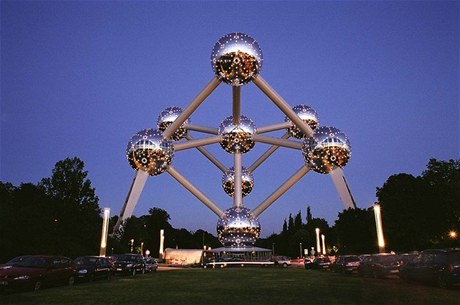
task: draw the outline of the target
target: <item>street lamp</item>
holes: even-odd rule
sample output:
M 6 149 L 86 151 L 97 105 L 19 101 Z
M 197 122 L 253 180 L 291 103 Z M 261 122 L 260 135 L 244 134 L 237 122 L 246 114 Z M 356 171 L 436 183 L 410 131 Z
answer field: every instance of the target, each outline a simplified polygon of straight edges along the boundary
M 374 204 L 374 211 L 376 227 L 378 243 L 379 248 L 379 252 L 381 253 L 385 252 L 385 244 L 383 232 L 382 223 L 381 212 L 380 205 L 378 204 Z
M 104 208 L 103 219 L 102 229 L 101 234 L 100 253 L 101 258 L 106 256 L 107 239 L 108 233 L 108 229 L 110 212 L 110 208 Z
M 300 241 L 299 245 L 299 249 L 300 253 L 299 258 L 302 258 L 303 256 L 302 249 L 303 251 L 302 244 Z
M 316 251 L 319 256 L 321 254 L 320 239 L 320 229 L 318 228 L 315 229 L 316 233 Z
M 134 240 L 135 239 L 131 239 L 130 242 L 130 253 L 132 253 L 133 252 Z
M 275 243 L 272 243 L 272 255 L 274 259 L 275 253 Z
M 323 234 L 321 234 L 322 244 L 322 251 L 323 255 L 326 255 L 326 251 L 325 240 L 325 235 Z

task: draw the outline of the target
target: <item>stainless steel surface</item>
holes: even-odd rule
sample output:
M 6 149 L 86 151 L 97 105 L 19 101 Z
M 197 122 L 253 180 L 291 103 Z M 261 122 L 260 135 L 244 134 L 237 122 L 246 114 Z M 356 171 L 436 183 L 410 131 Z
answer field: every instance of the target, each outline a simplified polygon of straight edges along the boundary
M 314 137 L 305 138 L 302 150 L 307 165 L 311 166 L 313 170 L 319 173 L 326 174 L 338 167 L 344 167 L 349 161 L 351 154 L 351 147 L 347 135 L 340 130 L 334 127 L 327 126 L 323 126 L 316 129 Z
M 249 209 L 242 207 L 233 207 L 226 210 L 224 216 L 218 220 L 217 227 L 218 239 L 225 247 L 244 247 L 253 246 L 256 241 L 259 237 L 261 228 L 258 219 L 252 216 Z
M 319 122 L 318 121 L 318 117 L 316 111 L 312 108 L 305 105 L 301 104 L 293 107 L 292 109 L 302 121 L 306 123 L 314 131 L 318 126 Z M 300 139 L 307 137 L 286 115 L 285 122 L 291 122 L 291 126 L 288 129 L 289 134 L 293 137 Z
M 235 186 L 235 172 L 234 167 L 230 167 L 224 174 L 222 177 L 222 186 L 225 192 L 230 196 L 234 196 Z M 242 189 L 242 196 L 246 196 L 252 191 L 254 184 L 254 178 L 252 174 L 244 167 L 242 167 L 242 177 L 241 181 Z
M 254 75 L 257 75 L 261 70 L 263 59 L 263 55 L 258 43 L 252 38 L 246 34 L 242 33 L 230 33 L 220 38 L 216 43 L 211 54 L 211 62 L 214 73 L 224 81 L 224 82 L 233 86 L 240 86 L 250 82 Z
M 147 172 L 149 175 L 154 176 L 163 173 L 171 162 L 174 155 L 174 149 L 171 141 L 163 138 L 163 134 L 158 130 L 147 128 L 149 129 L 144 129 L 136 133 L 131 139 L 128 144 L 126 153 L 129 164 L 136 170 L 141 170 Z
M 157 122 L 157 129 L 163 132 L 183 113 L 183 109 L 179 107 L 173 107 L 169 107 L 162 111 L 159 115 Z M 171 135 L 171 139 L 176 141 L 184 138 L 187 134 L 187 130 L 185 127 L 186 124 L 190 124 L 190 120 L 188 117 L 180 127 Z
M 245 153 L 249 151 L 253 148 L 255 143 L 252 139 L 252 135 L 256 133 L 256 128 L 252 120 L 241 114 L 240 119 L 240 124 L 236 125 L 233 122 L 233 118 L 231 115 L 222 121 L 219 127 L 218 134 L 222 136 L 221 147 L 226 151 L 230 153 Z

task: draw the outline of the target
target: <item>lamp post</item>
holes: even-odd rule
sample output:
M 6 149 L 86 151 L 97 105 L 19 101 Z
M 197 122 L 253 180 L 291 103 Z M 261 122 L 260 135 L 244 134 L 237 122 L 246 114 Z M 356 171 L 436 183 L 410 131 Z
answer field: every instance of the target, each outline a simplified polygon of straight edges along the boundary
M 131 239 L 130 242 L 130 253 L 134 252 L 133 251 L 134 245 L 134 239 Z
M 110 208 L 104 208 L 103 221 L 101 235 L 100 251 L 100 255 L 101 257 L 105 257 L 106 255 L 107 239 L 108 233 L 108 229 L 110 212 Z
M 319 256 L 321 254 L 320 239 L 320 229 L 318 228 L 315 229 L 316 233 L 316 252 Z
M 374 204 L 374 213 L 376 226 L 377 236 L 379 251 L 381 253 L 385 252 L 385 244 L 383 232 L 382 223 L 381 213 L 380 206 L 379 204 Z
M 300 253 L 299 258 L 302 258 L 303 256 L 302 250 L 303 250 L 302 244 L 300 241 L 299 245 L 299 249 Z
M 326 251 L 325 240 L 325 235 L 323 234 L 321 234 L 322 244 L 322 254 L 325 255 L 326 255 Z
M 272 243 L 272 253 L 273 259 L 274 261 L 275 253 L 275 243 Z

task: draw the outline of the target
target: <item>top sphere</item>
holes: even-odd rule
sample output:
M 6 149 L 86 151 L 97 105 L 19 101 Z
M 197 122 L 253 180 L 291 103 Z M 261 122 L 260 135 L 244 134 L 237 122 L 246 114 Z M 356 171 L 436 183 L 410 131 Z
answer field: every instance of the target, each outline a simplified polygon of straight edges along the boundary
M 216 75 L 222 78 L 224 82 L 233 86 L 241 86 L 251 81 L 252 77 L 256 76 L 261 70 L 263 58 L 261 50 L 258 43 L 252 38 L 246 34 L 242 33 L 230 33 L 220 38 L 215 45 L 211 54 L 211 58 L 212 68 Z
M 302 121 L 306 123 L 314 131 L 318 126 L 319 122 L 318 121 L 318 117 L 316 111 L 312 108 L 306 105 L 301 104 L 293 107 L 292 109 Z M 294 124 L 292 123 L 291 127 L 287 128 L 290 136 L 301 139 L 306 137 L 304 133 Z M 289 122 L 291 121 L 286 115 L 285 122 Z
M 319 173 L 326 174 L 338 167 L 344 167 L 349 161 L 351 154 L 351 148 L 349 140 L 345 133 L 336 128 L 328 126 L 323 126 L 316 129 L 314 137 L 305 138 L 302 150 L 306 163 L 315 171 Z
M 160 131 L 164 132 L 183 112 L 182 108 L 172 106 L 174 107 L 169 107 L 163 110 L 160 114 L 157 120 L 157 127 Z M 170 138 L 174 140 L 179 140 L 187 135 L 187 129 L 183 126 L 190 123 L 190 119 L 188 118 L 174 133 Z

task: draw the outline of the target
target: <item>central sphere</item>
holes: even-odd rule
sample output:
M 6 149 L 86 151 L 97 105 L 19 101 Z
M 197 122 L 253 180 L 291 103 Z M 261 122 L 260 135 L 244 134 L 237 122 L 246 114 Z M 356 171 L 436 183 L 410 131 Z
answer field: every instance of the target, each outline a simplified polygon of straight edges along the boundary
M 243 115 L 240 116 L 239 124 L 235 125 L 233 121 L 233 116 L 230 116 L 223 120 L 220 125 L 217 133 L 223 137 L 220 143 L 221 147 L 226 151 L 233 154 L 238 153 L 245 153 L 249 151 L 254 147 L 255 143 L 252 139 L 252 135 L 256 133 L 256 127 L 252 120 Z
M 169 107 L 161 112 L 157 120 L 157 128 L 163 132 L 183 113 L 183 109 L 179 107 Z M 184 138 L 187 134 L 187 129 L 185 129 L 185 125 L 190 123 L 189 117 L 174 133 L 170 138 L 176 141 Z
M 260 224 L 258 220 L 251 215 L 249 209 L 242 207 L 233 207 L 226 210 L 225 215 L 218 220 L 217 226 L 218 240 L 226 247 L 252 247 L 260 235 Z
M 147 172 L 149 175 L 154 176 L 163 173 L 171 162 L 174 155 L 174 149 L 171 141 L 164 139 L 162 133 L 158 130 L 147 128 L 149 129 L 144 129 L 138 132 L 132 137 L 127 146 L 127 158 L 130 165 L 136 170 L 141 170 Z
M 222 185 L 224 189 L 224 190 L 229 196 L 233 196 L 235 189 L 235 172 L 234 167 L 230 167 L 228 171 L 223 175 L 222 180 Z M 242 195 L 245 196 L 249 194 L 252 191 L 254 183 L 254 179 L 253 176 L 246 168 L 242 167 Z
M 263 58 L 261 50 L 258 43 L 252 38 L 246 34 L 242 33 L 230 33 L 220 38 L 215 45 L 211 54 L 211 58 L 212 68 L 216 75 L 222 78 L 224 82 L 233 86 L 241 86 L 251 81 L 252 77 L 256 76 L 261 70 Z
M 293 107 L 292 109 L 302 121 L 306 123 L 314 131 L 318 126 L 318 117 L 316 111 L 312 108 L 305 105 L 301 104 Z M 296 138 L 301 139 L 306 137 L 304 133 L 293 123 L 288 129 L 289 135 Z M 292 122 L 286 115 L 285 122 Z
M 314 137 L 305 138 L 302 150 L 307 165 L 312 167 L 313 170 L 319 173 L 326 174 L 338 167 L 344 167 L 350 159 L 351 153 L 351 148 L 349 140 L 345 133 L 336 128 L 328 126 L 322 126 L 315 131 Z

